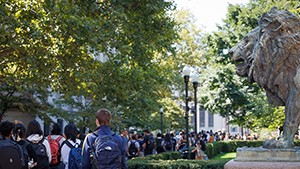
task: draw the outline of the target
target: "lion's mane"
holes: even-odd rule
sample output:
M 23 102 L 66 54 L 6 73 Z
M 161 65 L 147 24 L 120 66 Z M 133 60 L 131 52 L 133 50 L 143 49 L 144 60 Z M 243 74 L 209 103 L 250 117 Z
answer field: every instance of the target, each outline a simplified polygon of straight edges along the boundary
M 300 64 L 300 20 L 296 15 L 284 10 L 279 10 L 276 8 L 272 8 L 270 12 L 264 14 L 259 20 L 259 26 L 247 34 L 243 40 L 236 45 L 232 50 L 233 55 L 233 59 L 240 63 L 237 67 L 237 73 L 242 76 L 248 76 L 249 79 L 256 82 L 267 91 L 266 93 L 270 102 L 275 105 L 285 105 L 286 101 L 287 101 L 290 90 L 296 88 L 293 79 L 296 74 Z

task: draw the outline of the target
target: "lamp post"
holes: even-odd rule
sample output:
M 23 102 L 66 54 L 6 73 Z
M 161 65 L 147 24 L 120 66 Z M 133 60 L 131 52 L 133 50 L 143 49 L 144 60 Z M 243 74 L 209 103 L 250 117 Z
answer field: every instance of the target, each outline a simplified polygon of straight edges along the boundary
M 186 108 L 185 106 L 186 110 L 185 112 L 186 128 L 186 141 L 187 141 L 186 145 L 188 153 L 188 154 L 187 158 L 189 159 L 190 158 L 189 141 L 189 129 L 188 127 L 189 123 L 188 125 L 189 118 L 188 120 L 189 116 L 188 114 L 189 110 L 188 103 L 189 98 L 188 93 L 188 85 L 190 73 L 191 72 L 190 67 L 186 65 L 183 69 L 182 73 L 183 73 L 185 85 L 185 88 L 186 96 L 185 100 L 186 104 L 185 102 Z
M 197 128 L 197 90 L 199 78 L 199 74 L 196 72 L 194 72 L 191 76 L 191 80 L 193 84 L 194 92 L 194 114 L 195 112 L 194 116 L 195 120 L 194 118 L 195 128 L 195 133 L 198 133 Z
M 231 104 L 231 101 L 228 97 L 226 100 L 227 112 L 226 121 L 227 121 L 226 125 L 227 123 L 227 132 L 229 135 L 229 116 Z
M 163 112 L 163 108 L 160 108 L 161 122 L 160 120 L 161 133 L 163 133 L 162 121 L 164 120 L 162 120 Z

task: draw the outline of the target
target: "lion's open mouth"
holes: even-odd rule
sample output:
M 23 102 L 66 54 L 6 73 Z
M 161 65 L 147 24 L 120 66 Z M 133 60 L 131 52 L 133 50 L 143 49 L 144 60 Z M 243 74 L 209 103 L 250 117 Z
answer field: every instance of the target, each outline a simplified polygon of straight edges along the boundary
M 244 69 L 245 63 L 244 62 L 245 60 L 241 58 L 237 58 L 239 59 L 234 60 L 235 65 L 238 70 L 243 69 Z
M 239 65 L 243 65 L 244 63 L 244 59 L 240 58 L 239 58 L 235 60 L 234 61 L 236 66 L 239 67 Z
M 235 60 L 234 61 L 236 68 L 236 73 L 241 76 L 247 76 L 247 73 L 248 69 L 247 64 L 246 64 L 244 59 L 243 58 L 239 58 Z

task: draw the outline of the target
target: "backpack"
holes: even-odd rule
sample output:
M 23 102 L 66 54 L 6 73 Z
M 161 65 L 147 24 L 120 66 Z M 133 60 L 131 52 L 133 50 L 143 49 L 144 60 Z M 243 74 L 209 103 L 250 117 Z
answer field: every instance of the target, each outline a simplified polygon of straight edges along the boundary
M 171 140 L 173 148 L 172 147 L 173 151 L 175 151 L 176 146 L 177 142 L 175 138 L 171 138 Z
M 28 142 L 24 140 L 24 142 L 22 141 L 24 143 L 19 142 L 17 143 L 21 148 L 23 156 L 24 162 L 23 168 L 26 169 L 28 169 L 28 163 L 30 160 L 29 154 L 27 150 L 27 146 L 30 144 Z
M 129 153 L 131 157 L 137 157 L 138 155 L 138 149 L 135 144 L 137 142 L 135 141 L 130 141 Z
M 96 162 L 96 164 L 91 164 L 96 168 L 100 169 L 104 168 L 108 168 L 112 169 L 121 168 L 122 154 L 121 148 L 119 147 L 119 143 L 117 139 L 113 136 L 117 133 L 112 133 L 108 135 L 101 135 L 99 136 L 95 133 L 93 133 L 96 137 L 95 141 L 92 147 L 94 149 L 89 151 L 92 155 L 92 160 L 90 160 Z
M 44 144 L 43 143 L 43 142 L 45 138 L 44 138 L 39 141 L 40 142 L 35 143 L 30 141 L 28 141 L 32 146 L 37 156 L 37 164 L 36 168 L 42 169 L 44 168 L 48 168 L 49 166 L 49 159 L 48 157 L 46 148 Z
M 202 140 L 200 140 L 201 145 L 201 149 L 202 151 L 206 151 L 206 143 Z
M 60 163 L 60 158 L 61 154 L 60 150 L 60 146 L 59 142 L 62 138 L 62 136 L 60 136 L 56 139 L 52 139 L 50 135 L 48 135 L 48 141 L 50 146 L 52 158 L 50 163 L 51 165 L 55 165 Z
M 24 167 L 24 160 L 22 160 L 21 147 L 17 144 L 10 140 L 7 140 L 1 136 L 0 137 L 0 168 L 19 169 L 23 167 Z
M 75 143 L 75 145 L 72 145 L 67 139 L 65 142 L 66 144 L 70 149 L 68 163 L 68 168 L 71 169 L 81 169 L 82 167 L 82 141 L 81 144 Z
M 165 141 L 165 146 L 166 150 L 172 150 L 173 146 L 171 141 Z
M 162 144 L 162 139 L 156 139 L 156 149 L 157 153 L 165 152 L 164 151 Z
M 148 142 L 146 144 L 146 149 L 149 150 L 153 150 L 155 147 L 155 141 L 153 137 L 151 136 L 149 136 Z

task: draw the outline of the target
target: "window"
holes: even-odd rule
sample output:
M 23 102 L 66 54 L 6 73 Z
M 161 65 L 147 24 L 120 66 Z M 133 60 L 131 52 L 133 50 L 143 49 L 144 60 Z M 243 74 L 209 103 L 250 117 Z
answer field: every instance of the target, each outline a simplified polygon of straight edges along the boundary
M 214 127 L 214 115 L 213 114 L 209 112 L 208 115 L 208 126 L 210 127 Z
M 200 110 L 200 127 L 205 127 L 205 110 Z

